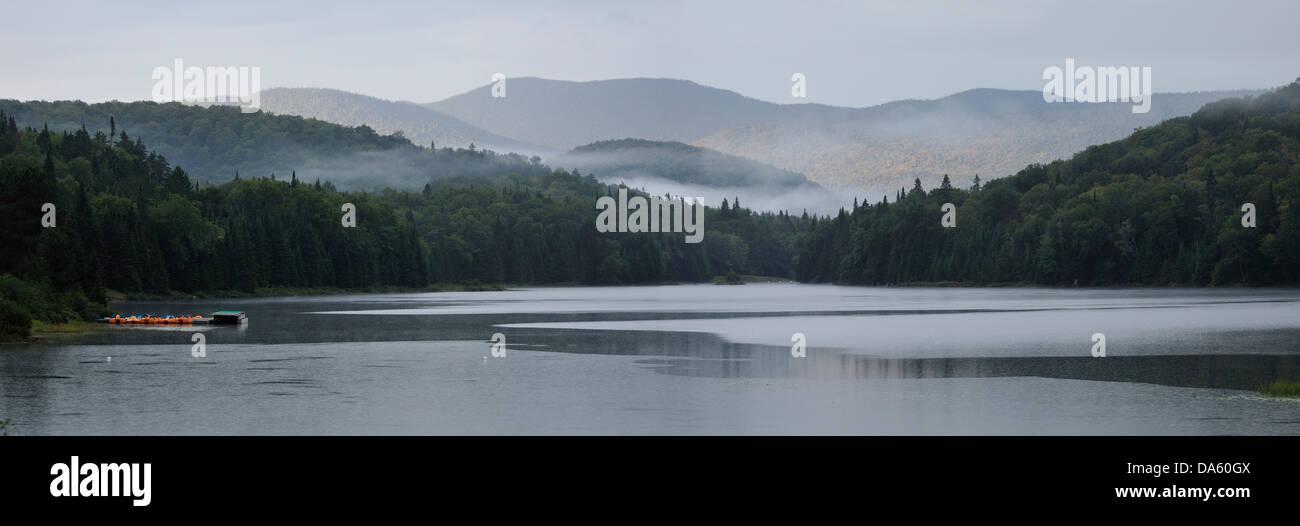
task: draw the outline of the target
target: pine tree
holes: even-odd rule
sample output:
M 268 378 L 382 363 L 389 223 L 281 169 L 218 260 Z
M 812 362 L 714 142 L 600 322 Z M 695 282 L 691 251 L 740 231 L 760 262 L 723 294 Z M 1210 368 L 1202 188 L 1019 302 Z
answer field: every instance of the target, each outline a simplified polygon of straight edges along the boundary
M 43 128 L 42 132 L 38 135 L 37 144 L 42 154 L 47 154 L 51 153 L 52 147 L 52 142 L 47 123 Z

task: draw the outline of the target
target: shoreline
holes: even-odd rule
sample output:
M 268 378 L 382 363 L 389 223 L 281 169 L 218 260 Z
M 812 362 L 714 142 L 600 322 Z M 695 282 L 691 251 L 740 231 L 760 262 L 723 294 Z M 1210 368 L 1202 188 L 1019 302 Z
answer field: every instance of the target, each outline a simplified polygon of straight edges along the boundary
M 165 294 L 108 292 L 108 302 L 124 302 L 211 299 L 234 299 L 347 295 L 400 294 L 450 292 L 497 292 L 525 288 L 582 288 L 643 287 L 716 284 L 716 281 L 685 282 L 666 281 L 649 283 L 608 284 L 552 283 L 539 284 L 533 283 L 451 284 L 426 287 L 371 287 L 356 289 L 329 287 L 265 287 L 249 291 L 201 291 L 190 293 L 174 291 Z M 859 288 L 943 288 L 1006 289 L 1010 288 L 1056 290 L 1107 290 L 1130 289 L 1176 290 L 1295 290 L 1300 286 L 1275 284 L 1256 286 L 1241 285 L 1225 286 L 1204 286 L 1131 284 L 1096 286 L 1041 285 L 1028 282 L 997 282 L 993 283 L 940 281 L 936 282 L 923 281 L 876 285 L 838 282 L 802 282 L 789 278 L 743 275 L 740 280 L 746 284 L 780 284 L 823 285 Z
M 522 288 L 570 288 L 647 287 L 698 284 L 703 285 L 717 284 L 712 281 L 698 282 L 665 282 L 630 284 L 594 284 L 563 283 L 533 284 L 529 283 L 449 284 L 426 287 L 371 287 L 356 289 L 329 287 L 263 287 L 250 291 L 202 291 L 191 293 L 172 291 L 164 294 L 142 293 L 125 293 L 109 289 L 106 303 L 222 299 L 248 299 L 345 295 L 400 294 L 451 292 L 483 292 L 506 291 Z M 957 288 L 990 289 L 1100 290 L 1137 289 L 1170 290 L 1292 290 L 1299 286 L 1293 285 L 1250 286 L 1246 285 L 1220 286 L 1145 285 L 1137 284 L 1102 286 L 1046 286 L 1025 282 L 1003 283 L 981 283 L 948 281 L 928 282 L 924 281 L 877 285 L 830 282 L 801 282 L 788 278 L 765 276 L 741 275 L 741 284 L 790 284 L 838 286 L 860 288 Z M 56 323 L 32 320 L 31 337 L 25 340 L 3 341 L 0 344 L 23 344 L 38 343 L 47 335 L 98 332 L 106 330 L 101 323 L 85 320 Z
M 126 301 L 158 301 L 200 299 L 220 299 L 347 295 L 409 293 L 455 292 L 503 291 L 516 285 L 500 284 L 449 284 L 440 286 L 422 287 L 370 287 L 354 289 L 331 287 L 260 287 L 251 292 L 230 290 L 189 292 L 171 291 L 164 293 L 126 293 L 108 290 L 107 303 Z

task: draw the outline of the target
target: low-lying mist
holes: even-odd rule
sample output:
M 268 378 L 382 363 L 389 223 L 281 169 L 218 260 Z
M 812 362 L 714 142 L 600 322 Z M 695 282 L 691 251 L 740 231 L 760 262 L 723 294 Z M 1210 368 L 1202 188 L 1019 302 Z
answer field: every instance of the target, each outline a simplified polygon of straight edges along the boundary
M 783 210 L 791 214 L 799 215 L 806 210 L 809 214 L 833 215 L 842 207 L 847 210 L 852 206 L 855 196 L 850 193 L 835 193 L 816 187 L 774 190 L 760 187 L 714 187 L 681 183 L 649 176 L 628 176 L 604 177 L 597 174 L 598 179 L 608 184 L 622 183 L 629 187 L 642 190 L 651 195 L 665 195 L 699 197 L 710 207 L 719 207 L 723 199 L 734 205 L 737 197 L 742 207 L 757 211 L 777 212 Z M 866 194 L 858 194 L 858 200 L 867 195 L 872 201 L 879 200 L 880 196 L 871 197 Z

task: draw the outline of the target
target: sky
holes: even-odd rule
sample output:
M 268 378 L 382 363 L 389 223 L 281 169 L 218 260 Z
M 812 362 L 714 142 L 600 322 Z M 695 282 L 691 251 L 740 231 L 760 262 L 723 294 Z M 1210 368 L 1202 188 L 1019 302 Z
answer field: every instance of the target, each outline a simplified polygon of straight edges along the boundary
M 636 77 L 681 78 L 779 104 L 805 102 L 861 107 L 902 99 L 931 99 L 974 88 L 1043 89 L 1043 70 L 1074 58 L 1079 65 L 1151 67 L 1154 92 L 1276 87 L 1300 78 L 1300 2 L 1288 0 L 1074 2 L 858 1 L 657 1 L 349 2 L 142 2 L 127 0 L 94 3 L 69 1 L 8 4 L 0 45 L 0 99 L 150 100 L 154 69 L 182 58 L 187 66 L 255 66 L 261 69 L 261 87 L 326 87 L 395 100 L 432 102 L 488 84 L 494 73 L 578 81 Z M 804 73 L 807 98 L 791 97 L 792 74 Z

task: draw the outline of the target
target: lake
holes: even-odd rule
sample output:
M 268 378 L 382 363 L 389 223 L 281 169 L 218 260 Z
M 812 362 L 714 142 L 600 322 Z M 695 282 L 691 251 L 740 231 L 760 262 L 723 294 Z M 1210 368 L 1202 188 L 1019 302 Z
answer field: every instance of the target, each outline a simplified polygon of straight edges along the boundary
M 128 328 L 48 337 L 43 343 L 0 346 L 0 419 L 10 418 L 9 434 L 1181 434 L 1300 434 L 1300 401 L 1257 395 L 1255 388 L 1277 379 L 1300 380 L 1300 290 L 880 288 L 774 283 L 770 284 L 520 289 L 501 291 L 112 303 L 118 314 L 205 314 L 226 309 L 247 311 L 250 323 L 241 327 Z M 193 332 L 204 333 L 206 357 L 193 357 Z M 1105 335 L 1105 357 L 1094 357 L 1094 333 Z M 796 332 L 806 341 L 806 357 L 791 352 Z M 505 336 L 504 353 L 493 353 L 493 333 Z

